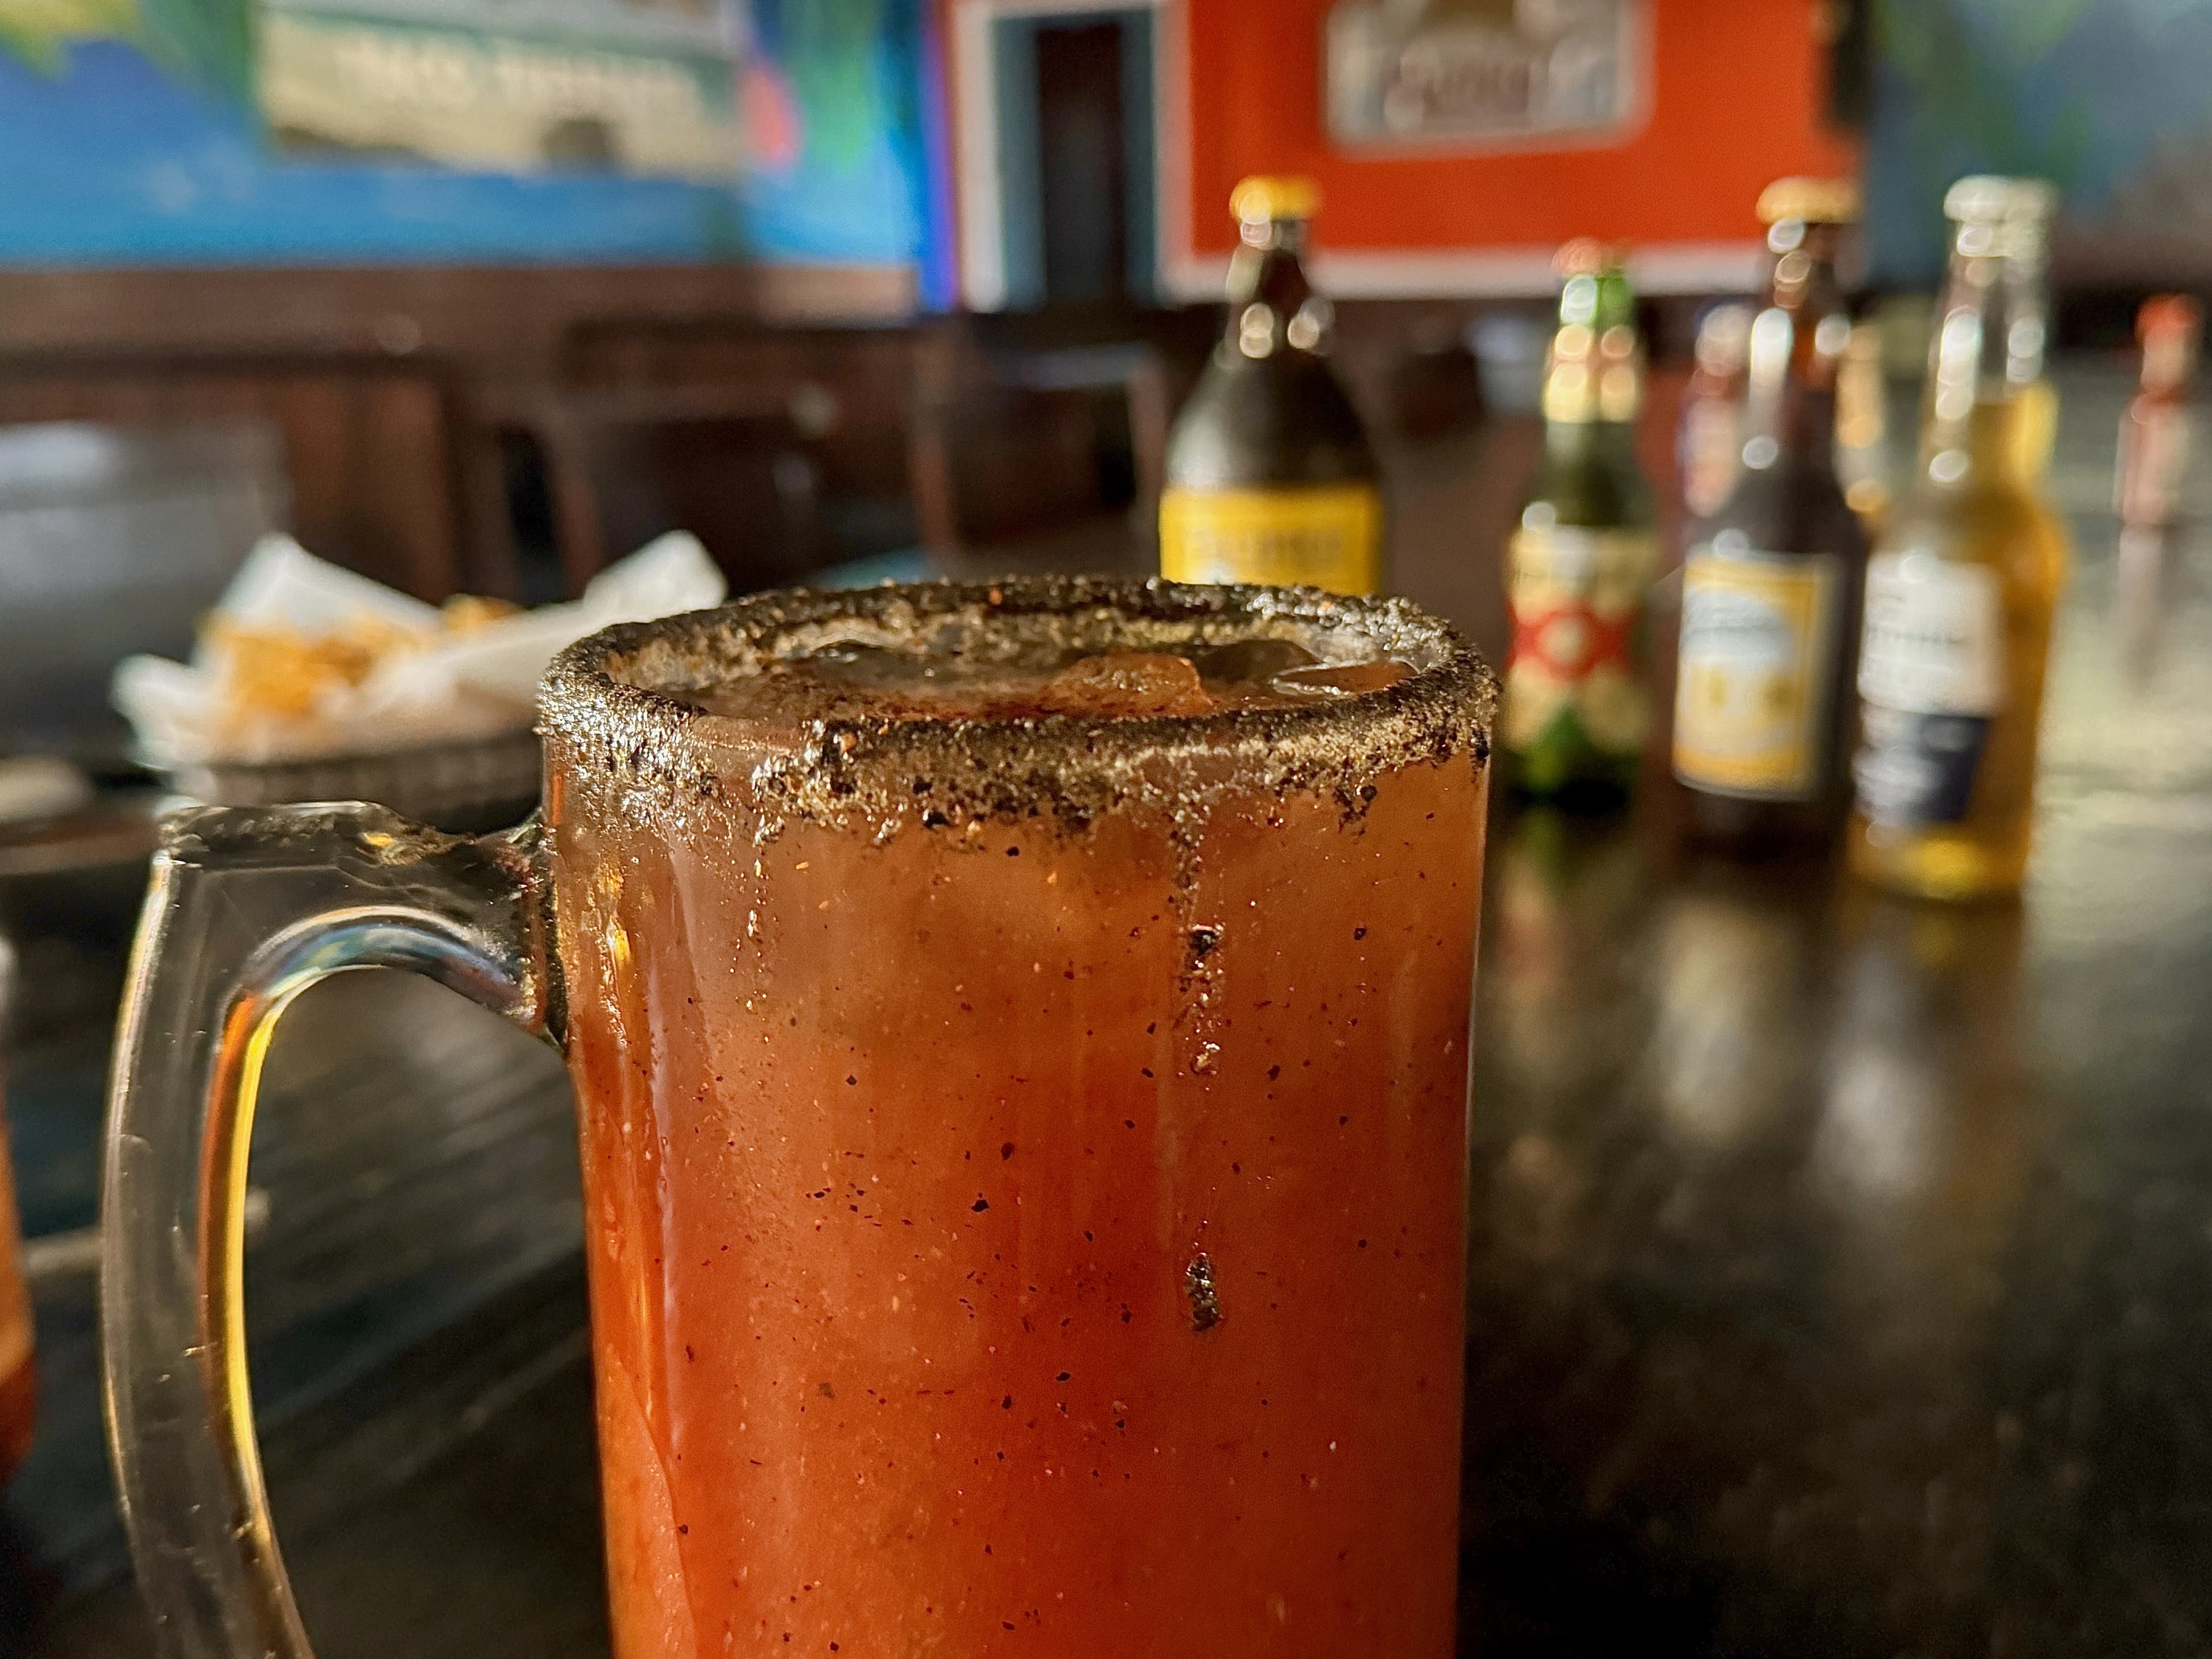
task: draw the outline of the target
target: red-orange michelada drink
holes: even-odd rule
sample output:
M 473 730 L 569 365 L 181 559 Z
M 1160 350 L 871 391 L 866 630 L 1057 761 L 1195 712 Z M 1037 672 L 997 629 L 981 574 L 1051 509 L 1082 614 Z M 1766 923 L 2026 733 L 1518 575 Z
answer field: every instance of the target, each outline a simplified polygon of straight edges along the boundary
M 368 965 L 423 973 L 565 1047 L 577 1089 L 613 1639 L 617 1659 L 837 1654 L 850 1659 L 1444 1659 L 1453 1650 L 1462 1370 L 1468 1027 L 1493 682 L 1452 630 L 1405 603 L 1279 589 L 1064 579 L 777 595 L 595 635 L 558 658 L 543 688 L 544 822 L 471 842 L 434 834 L 369 804 L 180 811 L 165 818 L 118 1040 L 103 1196 L 103 1339 L 109 1425 L 142 1592 L 175 1651 L 312 1658 L 261 1481 L 246 1352 L 244 1215 L 258 1071 L 283 1009 L 319 979 Z
M 768 599 L 687 624 L 619 630 L 569 654 L 548 690 L 549 808 L 582 1137 L 613 1623 L 620 1659 L 750 1654 L 1443 1659 L 1452 1649 L 1462 1368 L 1468 1020 L 1479 896 L 1491 678 L 1450 630 L 1404 604 L 1267 590 L 1042 580 Z

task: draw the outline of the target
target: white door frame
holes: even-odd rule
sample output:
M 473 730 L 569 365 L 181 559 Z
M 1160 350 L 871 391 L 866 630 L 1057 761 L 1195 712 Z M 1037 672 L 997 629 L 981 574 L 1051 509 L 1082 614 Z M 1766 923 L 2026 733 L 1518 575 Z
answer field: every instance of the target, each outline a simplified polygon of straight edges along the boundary
M 1001 21 L 1148 10 L 1152 14 L 1155 249 L 1162 291 L 1171 294 L 1175 256 L 1188 239 L 1174 237 L 1175 227 L 1187 223 L 1188 157 L 1182 0 L 957 0 L 950 40 L 955 88 L 953 117 L 957 202 L 960 286 L 964 304 L 975 310 L 1004 309 L 1008 291 L 1004 196 L 1000 179 L 996 23 Z

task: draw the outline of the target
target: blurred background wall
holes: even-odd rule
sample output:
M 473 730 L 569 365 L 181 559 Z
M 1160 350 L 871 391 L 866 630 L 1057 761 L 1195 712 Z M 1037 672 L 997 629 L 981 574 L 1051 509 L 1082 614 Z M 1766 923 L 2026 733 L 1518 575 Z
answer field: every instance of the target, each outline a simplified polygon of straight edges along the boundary
M 1932 286 L 1943 260 L 1940 198 L 1950 179 L 1978 169 L 2039 174 L 2060 185 L 2066 202 L 2056 257 L 2060 279 L 2080 286 L 2203 281 L 2212 264 L 2212 3 L 2190 0 L 1881 0 L 1877 9 L 1867 163 L 1875 280 L 1893 287 Z
M 2067 191 L 2060 270 L 2103 282 L 2203 264 L 2212 0 L 41 0 L 0 20 L 0 267 L 748 264 L 889 273 L 828 297 L 784 283 L 791 305 L 865 313 L 1057 303 L 1046 268 L 1078 299 L 1103 297 L 1093 265 L 1116 264 L 1111 298 L 1211 300 L 1232 231 L 1222 206 L 1236 178 L 1261 168 L 1310 172 L 1328 191 L 1323 269 L 1348 298 L 1543 292 L 1551 247 L 1581 233 L 1634 240 L 1647 289 L 1714 293 L 1746 282 L 1757 186 L 1778 173 L 1867 168 L 1876 283 L 1926 286 L 1942 258 L 1936 200 L 1948 180 L 1976 167 L 2045 173 Z M 1511 42 L 1547 28 L 1583 43 L 1578 70 L 1532 104 Z M 1428 72 L 1389 83 L 1380 68 L 1396 52 Z
M 605 560 L 671 522 L 693 521 L 742 586 L 916 547 L 975 547 L 1085 515 L 1143 525 L 1168 420 L 1209 347 L 1231 235 L 1228 191 L 1247 172 L 1303 171 L 1323 186 L 1316 275 L 1342 301 L 1341 361 L 1377 418 L 1431 426 L 1530 383 L 1557 245 L 1583 234 L 1631 242 L 1659 359 L 1680 362 L 1699 307 L 1756 281 L 1758 191 L 1778 174 L 1867 172 L 1875 288 L 1925 291 L 1938 273 L 1942 187 L 1970 167 L 2047 173 L 2068 192 L 2057 258 L 2062 332 L 2102 316 L 2123 335 L 2143 283 L 2188 280 L 2208 262 L 2203 168 L 2212 0 L 40 0 L 0 8 L 0 422 L 225 431 L 237 437 L 179 453 L 276 457 L 285 522 L 315 550 L 428 598 L 465 589 L 540 598 L 577 589 Z

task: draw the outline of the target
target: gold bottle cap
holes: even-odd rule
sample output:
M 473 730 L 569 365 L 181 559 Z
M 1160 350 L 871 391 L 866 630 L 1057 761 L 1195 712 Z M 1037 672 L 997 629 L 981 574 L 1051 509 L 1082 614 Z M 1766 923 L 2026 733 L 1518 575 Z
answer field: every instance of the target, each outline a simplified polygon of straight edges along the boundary
M 1956 181 L 1945 194 L 1944 212 L 1950 220 L 1964 222 L 2043 223 L 2054 216 L 2058 203 L 2058 191 L 2050 182 L 2039 179 L 1973 174 Z
M 1624 249 L 1591 237 L 1580 237 L 1569 241 L 1559 249 L 1554 259 L 1555 274 L 1563 279 L 1578 276 L 1599 276 L 1624 264 Z
M 1856 223 L 1861 216 L 1861 191 L 1855 179 L 1790 177 L 1775 180 L 1760 193 L 1756 210 L 1760 224 L 1769 226 L 1785 221 L 1838 225 Z
M 1308 221 L 1316 216 L 1322 205 L 1322 193 L 1317 182 L 1308 177 L 1291 175 L 1253 175 L 1240 181 L 1231 192 L 1231 204 L 1233 216 L 1242 223 L 1251 224 L 1280 221 Z

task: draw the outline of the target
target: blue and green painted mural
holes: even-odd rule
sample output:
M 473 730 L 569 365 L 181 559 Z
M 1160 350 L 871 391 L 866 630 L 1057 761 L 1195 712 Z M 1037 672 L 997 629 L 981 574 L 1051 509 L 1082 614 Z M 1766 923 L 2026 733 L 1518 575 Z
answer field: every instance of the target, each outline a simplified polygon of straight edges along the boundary
M 2187 242 L 2212 246 L 2212 194 L 2201 181 L 2212 177 L 2212 0 L 1879 0 L 1875 99 L 1868 151 L 1870 228 L 1876 279 L 1894 285 L 1928 284 L 1940 272 L 1944 255 L 1941 196 L 1951 179 L 1977 170 L 2036 174 L 2058 184 L 2076 242 L 2094 245 L 2102 270 L 2158 281 Z
M 693 260 L 742 256 L 793 262 L 912 263 L 929 257 L 929 185 L 921 114 L 931 55 L 921 0 L 5 0 L 0 6 L 0 262 L 20 264 Z

